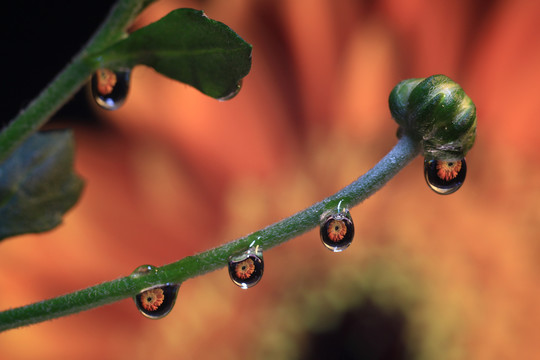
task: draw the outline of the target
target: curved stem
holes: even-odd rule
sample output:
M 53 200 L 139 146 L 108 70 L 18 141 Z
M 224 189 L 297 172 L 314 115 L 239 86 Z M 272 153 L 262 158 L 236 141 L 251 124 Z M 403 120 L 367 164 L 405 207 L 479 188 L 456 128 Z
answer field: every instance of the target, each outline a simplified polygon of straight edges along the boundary
M 419 152 L 418 144 L 405 135 L 384 158 L 363 176 L 338 192 L 306 209 L 263 229 L 208 251 L 184 258 L 176 262 L 163 266 L 155 273 L 138 277 L 128 276 L 51 299 L 21 307 L 0 312 L 0 331 L 48 320 L 90 309 L 136 295 L 141 290 L 149 287 L 166 283 L 181 283 L 190 278 L 216 270 L 227 265 L 230 256 L 247 249 L 253 242 L 267 250 L 318 226 L 322 213 L 337 206 L 351 207 L 361 202 L 377 191 L 415 157 Z
M 115 5 L 102 25 L 83 49 L 74 58 L 32 102 L 29 106 L 13 119 L 9 124 L 0 134 L 0 161 L 5 160 L 10 153 L 28 137 L 35 132 L 77 92 L 87 81 L 89 76 L 96 70 L 95 65 L 86 60 L 88 55 L 116 41 L 123 35 L 125 30 L 133 21 L 136 15 L 154 0 L 119 0 Z

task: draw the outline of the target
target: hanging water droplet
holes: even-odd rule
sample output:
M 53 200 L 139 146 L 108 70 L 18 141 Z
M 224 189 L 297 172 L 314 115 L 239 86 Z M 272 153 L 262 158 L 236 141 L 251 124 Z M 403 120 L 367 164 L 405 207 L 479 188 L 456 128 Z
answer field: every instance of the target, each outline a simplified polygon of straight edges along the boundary
M 124 103 L 128 93 L 131 71 L 130 69 L 113 71 L 109 69 L 98 69 L 93 75 L 91 81 L 91 88 L 94 99 L 99 106 L 107 110 L 116 110 Z
M 146 289 L 142 291 L 133 298 L 137 307 L 141 314 L 150 319 L 160 319 L 167 315 L 172 309 L 175 303 L 180 285 L 178 284 L 166 284 Z
M 329 250 L 336 252 L 340 252 L 346 249 L 352 242 L 354 235 L 354 225 L 349 212 L 346 208 L 336 213 L 332 213 L 324 215 L 320 227 L 320 236 L 323 243 Z
M 239 255 L 233 256 L 229 259 L 228 268 L 230 277 L 232 281 L 243 289 L 249 288 L 257 284 L 263 275 L 264 265 L 262 257 L 262 249 L 259 245 L 251 248 Z
M 240 91 L 242 87 L 243 80 L 240 80 L 232 90 L 226 95 L 218 99 L 220 101 L 226 101 L 231 99 L 235 97 Z
M 447 195 L 457 191 L 462 185 L 465 179 L 467 167 L 465 159 L 452 161 L 434 160 L 424 160 L 424 173 L 426 181 L 430 188 L 438 194 Z

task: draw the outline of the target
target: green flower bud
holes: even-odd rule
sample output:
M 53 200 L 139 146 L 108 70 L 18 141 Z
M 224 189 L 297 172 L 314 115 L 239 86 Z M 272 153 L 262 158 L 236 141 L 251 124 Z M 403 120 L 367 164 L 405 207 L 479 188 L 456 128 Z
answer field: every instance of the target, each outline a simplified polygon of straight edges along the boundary
M 426 160 L 436 159 L 449 161 L 464 158 L 466 153 L 472 148 L 476 135 L 476 109 L 474 104 L 459 85 L 444 75 L 435 75 L 427 78 L 411 79 L 400 82 L 392 91 L 389 98 L 389 105 L 392 116 L 406 134 L 415 140 L 421 143 Z

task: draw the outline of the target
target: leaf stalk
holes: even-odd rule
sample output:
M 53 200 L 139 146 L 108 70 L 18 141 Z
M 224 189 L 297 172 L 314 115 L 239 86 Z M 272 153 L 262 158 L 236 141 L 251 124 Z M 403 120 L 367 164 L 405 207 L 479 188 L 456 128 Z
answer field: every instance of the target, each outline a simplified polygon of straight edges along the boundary
M 134 296 L 143 289 L 167 283 L 182 283 L 188 279 L 219 269 L 227 265 L 229 257 L 249 248 L 254 243 L 261 246 L 265 251 L 304 233 L 319 225 L 321 215 L 326 211 L 338 205 L 345 207 L 355 206 L 376 192 L 414 158 L 420 151 L 419 144 L 407 136 L 403 136 L 389 153 L 369 171 L 358 179 L 335 194 L 291 216 L 258 231 L 220 246 L 161 267 L 156 272 L 141 276 L 128 276 L 107 282 L 68 294 L 21 307 L 0 312 L 0 331 L 11 329 L 69 315 Z

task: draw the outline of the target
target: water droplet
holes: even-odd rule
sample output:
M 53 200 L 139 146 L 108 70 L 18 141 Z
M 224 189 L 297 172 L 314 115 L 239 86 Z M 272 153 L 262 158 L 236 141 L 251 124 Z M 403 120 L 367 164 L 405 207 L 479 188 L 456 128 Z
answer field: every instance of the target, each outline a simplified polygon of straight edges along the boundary
M 180 285 L 178 284 L 167 284 L 149 288 L 142 291 L 133 298 L 137 307 L 141 314 L 150 319 L 160 319 L 167 315 L 172 309 L 175 303 Z
M 240 91 L 242 87 L 242 84 L 243 80 L 240 80 L 232 90 L 226 95 L 218 99 L 220 101 L 226 101 L 231 99 L 235 97 Z
M 262 250 L 261 246 L 256 246 L 251 248 L 239 255 L 233 256 L 229 259 L 228 268 L 230 277 L 232 281 L 243 289 L 249 288 L 255 285 L 259 282 L 263 275 L 264 265 L 262 257 Z
M 93 75 L 91 81 L 91 88 L 94 99 L 99 106 L 107 110 L 116 110 L 123 104 L 128 94 L 131 70 L 130 69 L 113 71 L 109 69 L 98 69 Z
M 430 188 L 438 194 L 447 195 L 455 192 L 461 187 L 465 179 L 467 167 L 465 159 L 452 161 L 434 160 L 424 160 L 424 173 L 426 181 Z
M 329 250 L 336 252 L 340 252 L 346 249 L 352 242 L 354 235 L 354 225 L 349 212 L 346 208 L 336 213 L 331 213 L 323 215 L 320 230 L 320 236 L 323 243 Z
M 144 275 L 148 275 L 157 272 L 157 268 L 155 266 L 151 265 L 141 265 L 134 270 L 130 276 L 134 278 L 137 278 Z

